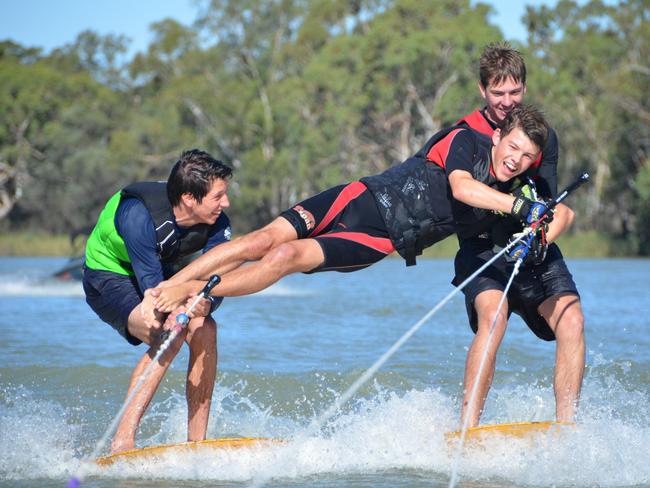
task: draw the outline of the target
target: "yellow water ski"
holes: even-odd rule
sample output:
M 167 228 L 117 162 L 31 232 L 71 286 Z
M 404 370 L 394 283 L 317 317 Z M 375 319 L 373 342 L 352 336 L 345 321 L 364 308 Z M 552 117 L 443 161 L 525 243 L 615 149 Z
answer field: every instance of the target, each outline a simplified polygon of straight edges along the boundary
M 168 444 L 164 444 L 129 450 L 118 453 L 97 458 L 96 463 L 103 466 L 111 465 L 116 462 L 126 462 L 146 459 L 146 458 L 170 452 L 182 452 L 203 450 L 233 449 L 262 447 L 285 442 L 281 439 L 258 437 L 256 438 L 223 438 Z
M 467 429 L 465 437 L 466 441 L 475 441 L 483 439 L 493 438 L 498 436 L 524 438 L 536 434 L 549 431 L 561 432 L 568 428 L 575 427 L 575 423 L 551 421 L 536 421 L 532 422 L 523 422 L 483 425 Z M 445 436 L 448 442 L 454 441 L 461 438 L 461 430 L 458 431 L 448 432 Z

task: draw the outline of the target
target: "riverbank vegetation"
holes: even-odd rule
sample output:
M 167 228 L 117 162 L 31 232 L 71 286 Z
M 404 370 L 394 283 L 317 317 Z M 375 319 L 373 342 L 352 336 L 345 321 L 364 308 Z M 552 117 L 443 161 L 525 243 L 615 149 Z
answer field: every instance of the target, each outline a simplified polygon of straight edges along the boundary
M 82 32 L 74 42 L 49 52 L 0 40 L 0 233 L 9 253 L 64 253 L 66 235 L 88 232 L 109 195 L 133 180 L 166 179 L 169 169 L 183 149 L 199 147 L 235 167 L 229 212 L 237 235 L 263 225 L 293 203 L 329 187 L 381 171 L 413 154 L 435 132 L 482 105 L 477 88 L 477 62 L 484 45 L 504 38 L 487 5 L 469 0 L 315 0 L 204 0 L 197 3 L 196 21 L 188 26 L 168 18 L 152 25 L 153 40 L 145 51 L 127 59 L 128 40 L 122 36 Z M 575 252 L 612 253 L 650 255 L 650 9 L 646 0 L 608 2 L 560 0 L 554 7 L 527 7 L 524 22 L 528 29 L 527 42 L 513 44 L 525 55 L 528 67 L 528 101 L 542 106 L 560 138 L 559 187 L 563 187 L 584 170 L 591 174 L 591 182 L 566 201 L 579 215 L 565 247 L 576 241 Z
M 0 235 L 0 256 L 75 256 L 81 254 L 83 249 L 83 240 L 79 239 L 72 243 L 67 235 L 56 235 L 44 233 L 22 232 Z M 560 239 L 559 244 L 564 255 L 569 258 L 593 258 L 630 256 L 629 248 L 616 241 L 611 240 L 605 235 L 590 231 L 590 232 L 573 233 Z M 452 236 L 426 250 L 422 258 L 453 258 L 458 247 L 456 237 Z M 394 257 L 399 257 L 396 253 Z

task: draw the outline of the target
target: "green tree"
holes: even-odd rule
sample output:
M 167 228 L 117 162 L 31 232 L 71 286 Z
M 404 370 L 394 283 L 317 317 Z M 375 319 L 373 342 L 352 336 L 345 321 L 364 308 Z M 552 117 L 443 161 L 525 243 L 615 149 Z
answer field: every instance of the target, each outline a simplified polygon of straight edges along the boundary
M 634 212 L 636 208 L 632 181 L 648 156 L 649 144 L 648 92 L 649 86 L 648 51 L 650 6 L 643 0 L 620 1 L 617 5 L 606 5 L 600 1 L 593 1 L 581 6 L 571 0 L 561 0 L 553 10 L 547 7 L 529 8 L 525 19 L 529 30 L 529 59 L 536 59 L 530 83 L 533 95 L 547 111 L 560 136 L 561 148 L 561 179 L 565 181 L 580 170 L 589 170 L 593 181 L 578 206 L 581 217 L 576 224 L 583 228 L 595 228 L 613 235 L 620 235 L 636 228 Z
M 35 227 L 60 232 L 92 224 L 108 195 L 132 180 L 165 178 L 180 151 L 198 146 L 235 166 L 232 215 L 238 233 L 261 226 L 291 204 L 328 187 L 379 172 L 414 153 L 432 133 L 481 105 L 476 86 L 478 58 L 485 44 L 502 39 L 501 30 L 490 22 L 491 8 L 479 2 L 442 0 L 201 0 L 194 25 L 185 26 L 170 18 L 151 25 L 155 40 L 130 62 L 124 62 L 128 38 L 84 32 L 73 42 L 45 56 L 40 51 L 7 41 L 0 43 L 0 218 L 4 227 L 23 228 Z M 561 138 L 560 186 L 584 169 L 590 172 L 593 183 L 570 204 L 578 211 L 577 228 L 594 228 L 628 241 L 628 248 L 646 252 L 647 202 L 645 195 L 650 132 L 649 8 L 645 0 L 620 1 L 615 5 L 594 0 L 587 3 L 561 0 L 553 7 L 527 8 L 528 42 L 521 45 L 529 70 L 529 98 L 544 108 Z
M 646 159 L 645 163 L 635 178 L 635 189 L 638 196 L 635 207 L 637 221 L 636 222 L 638 230 L 638 250 L 641 255 L 650 256 L 650 159 Z
M 4 114 L 0 121 L 0 157 L 4 165 L 11 168 L 14 176 L 11 187 L 16 198 L 10 217 L 10 223 L 27 227 L 32 226 L 55 232 L 64 232 L 77 227 L 90 218 L 91 208 L 99 206 L 94 199 L 106 192 L 101 184 L 114 181 L 122 170 L 121 166 L 111 166 L 107 149 L 113 122 L 120 121 L 119 98 L 116 93 L 92 78 L 85 69 L 76 69 L 71 72 L 57 68 L 60 56 L 55 63 L 49 58 L 18 57 L 10 56 L 0 58 L 0 113 Z

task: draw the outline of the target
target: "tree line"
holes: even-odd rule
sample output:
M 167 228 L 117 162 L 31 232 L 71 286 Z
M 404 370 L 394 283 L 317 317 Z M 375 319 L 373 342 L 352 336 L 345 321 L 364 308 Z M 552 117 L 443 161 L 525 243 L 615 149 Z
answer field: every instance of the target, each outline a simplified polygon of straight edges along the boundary
M 54 233 L 78 232 L 93 225 L 103 204 L 115 190 L 134 180 L 163 179 L 183 149 L 202 148 L 235 168 L 229 215 L 238 234 L 265 224 L 291 204 L 328 187 L 379 172 L 413 154 L 430 135 L 482 105 L 477 88 L 478 58 L 486 44 L 503 39 L 502 30 L 492 21 L 489 5 L 462 0 L 205 0 L 197 5 L 196 22 L 186 26 L 170 18 L 151 25 L 154 38 L 145 51 L 127 59 L 128 38 L 82 31 L 73 42 L 45 54 L 37 48 L 0 40 L 0 228 L 5 232 L 36 229 Z M 525 56 L 528 69 L 528 101 L 542 107 L 560 138 L 559 182 L 561 188 L 583 170 L 591 173 L 592 182 L 567 203 L 578 212 L 574 229 L 598 231 L 618 241 L 623 252 L 650 255 L 650 23 L 650 6 L 646 0 L 625 0 L 614 4 L 593 0 L 581 6 L 571 0 L 560 0 L 555 7 L 527 7 L 524 19 L 528 34 L 526 43 L 513 43 Z

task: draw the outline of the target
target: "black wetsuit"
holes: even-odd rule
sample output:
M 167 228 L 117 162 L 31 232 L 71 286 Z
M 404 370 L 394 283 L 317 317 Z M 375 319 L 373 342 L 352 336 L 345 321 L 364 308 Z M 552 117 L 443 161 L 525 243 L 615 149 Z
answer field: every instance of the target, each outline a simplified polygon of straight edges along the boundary
M 550 244 L 545 260 L 541 264 L 523 266 L 515 278 L 508 295 L 509 313 L 514 312 L 521 316 L 529 327 L 539 338 L 550 341 L 555 339 L 555 335 L 544 318 L 538 312 L 538 306 L 550 297 L 565 293 L 579 296 L 576 286 L 557 245 Z M 477 228 L 472 232 L 464 235 L 459 234 L 460 248 L 455 258 L 455 276 L 452 283 L 457 286 L 496 254 L 495 244 L 502 247 L 506 244 L 500 237 L 521 230 L 521 225 L 506 217 L 499 220 L 491 229 Z M 463 289 L 465 296 L 467 312 L 473 332 L 477 332 L 477 314 L 473 303 L 479 293 L 492 289 L 503 290 L 513 269 L 514 264 L 500 258 Z M 556 132 L 551 129 L 548 140 L 539 158 L 527 173 L 534 180 L 539 196 L 545 198 L 554 198 L 557 194 L 557 176 L 558 144 Z M 491 136 L 496 126 L 487 119 L 484 111 L 476 111 L 459 121 L 461 125 L 467 126 Z
M 481 181 L 495 187 L 509 186 L 497 184 L 490 171 L 490 138 L 468 128 L 451 128 L 436 133 L 416 155 L 376 176 L 367 177 L 352 183 L 332 188 L 299 203 L 281 214 L 295 228 L 299 239 L 314 237 L 323 250 L 325 259 L 323 264 L 310 272 L 333 270 L 346 272 L 364 268 L 382 259 L 396 249 L 408 262 L 425 248 L 453 234 L 459 226 L 473 225 L 487 217 L 492 218 L 492 213 L 452 201 L 447 175 L 449 168 L 468 168 Z M 410 233 L 411 239 L 403 238 Z

